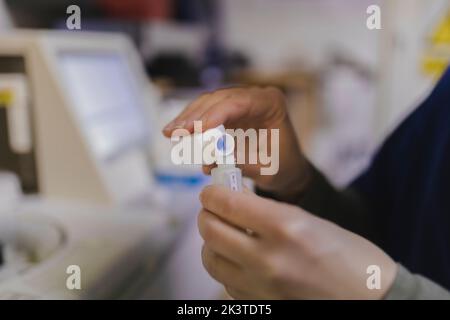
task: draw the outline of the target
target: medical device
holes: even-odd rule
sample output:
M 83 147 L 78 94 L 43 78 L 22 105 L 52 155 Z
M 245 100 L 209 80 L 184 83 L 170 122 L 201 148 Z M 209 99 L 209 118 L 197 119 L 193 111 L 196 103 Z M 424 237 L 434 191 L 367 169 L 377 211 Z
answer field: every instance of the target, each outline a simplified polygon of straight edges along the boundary
M 8 76 L 19 80 L 21 75 L 28 91 L 27 98 L 20 108 L 32 110 L 28 120 L 29 130 L 10 128 L 9 143 L 0 145 L 3 156 L 0 160 L 0 167 L 15 172 L 28 193 L 38 194 L 47 199 L 80 200 L 111 207 L 126 205 L 139 199 L 148 197 L 153 186 L 152 175 L 148 161 L 147 152 L 152 130 L 151 107 L 158 103 L 159 97 L 156 90 L 147 79 L 142 63 L 134 47 L 126 37 L 114 34 L 61 32 L 55 31 L 18 31 L 0 35 L 0 78 Z M 33 132 L 32 145 L 21 151 L 11 147 L 15 141 L 26 141 L 18 136 L 22 131 Z M 23 120 L 13 122 L 8 120 L 9 124 L 19 123 L 23 127 Z M 24 165 L 16 166 L 19 157 Z M 20 116 L 25 116 L 27 112 L 21 112 Z M 13 114 L 11 107 L 7 113 Z
M 207 130 L 202 133 L 194 133 L 193 138 L 194 150 L 201 150 L 203 151 L 213 145 L 212 151 L 211 153 L 212 159 L 202 159 L 208 164 L 212 164 L 207 160 L 212 160 L 217 166 L 211 170 L 212 182 L 216 185 L 222 185 L 234 191 L 242 191 L 242 173 L 240 169 L 236 167 L 234 152 L 235 146 L 234 139 L 231 135 L 227 133 L 224 126 L 221 125 L 217 127 Z M 205 155 L 209 155 L 207 151 Z M 184 138 L 191 138 L 188 136 Z
M 158 193 L 153 182 L 151 166 L 148 155 L 153 126 L 151 110 L 159 101 L 159 95 L 148 79 L 136 49 L 127 37 L 116 34 L 60 31 L 22 31 L 0 32 L 0 169 L 14 173 L 23 192 L 15 205 L 0 215 L 0 222 L 6 261 L 0 267 L 0 298 L 113 298 L 129 293 L 132 287 L 142 285 L 142 276 L 148 281 L 156 275 L 158 263 L 176 238 L 177 226 L 155 197 Z M 70 288 L 67 283 L 73 265 L 81 269 L 81 290 Z M 24 252 L 25 263 L 13 268 L 18 252 Z

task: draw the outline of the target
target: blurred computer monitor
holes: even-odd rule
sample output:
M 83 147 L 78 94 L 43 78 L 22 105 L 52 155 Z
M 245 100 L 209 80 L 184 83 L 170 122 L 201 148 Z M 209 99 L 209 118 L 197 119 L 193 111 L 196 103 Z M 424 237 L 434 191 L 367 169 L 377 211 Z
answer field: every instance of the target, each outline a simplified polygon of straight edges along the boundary
M 139 98 L 140 93 L 135 79 L 125 59 L 117 53 L 111 52 L 102 53 L 92 52 L 81 52 L 67 51 L 59 53 L 57 66 L 61 74 L 65 90 L 73 103 L 71 105 L 80 123 L 92 150 L 98 158 L 105 161 L 123 152 L 128 148 L 148 142 L 148 123 L 142 103 Z
M 32 148 L 37 184 L 37 193 L 50 198 L 90 201 L 102 204 L 115 205 L 132 202 L 150 192 L 152 187 L 152 175 L 146 153 L 152 130 L 150 110 L 159 98 L 147 78 L 138 54 L 127 37 L 115 34 L 57 31 L 22 31 L 0 35 L 0 59 L 5 58 L 23 60 L 25 77 L 29 91 L 30 124 L 33 129 Z M 21 134 L 20 130 L 10 127 L 9 134 Z M 0 65 L 0 77 L 3 72 Z M 13 71 L 9 68 L 6 73 Z

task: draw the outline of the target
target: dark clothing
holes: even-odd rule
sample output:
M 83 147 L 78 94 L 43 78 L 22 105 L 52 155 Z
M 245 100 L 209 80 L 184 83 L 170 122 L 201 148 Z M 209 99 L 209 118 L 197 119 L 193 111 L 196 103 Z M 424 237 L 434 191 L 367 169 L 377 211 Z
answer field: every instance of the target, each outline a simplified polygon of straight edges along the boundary
M 430 95 L 387 139 L 376 154 L 369 168 L 344 191 L 336 191 L 318 171 L 313 168 L 313 177 L 307 189 L 300 195 L 294 203 L 312 213 L 336 223 L 349 230 L 364 236 L 378 245 L 395 260 L 413 272 L 418 273 L 438 283 L 446 289 L 450 289 L 450 70 L 448 70 Z M 400 267 L 393 289 L 400 294 L 389 294 L 394 298 L 450 298 L 449 293 L 423 277 L 410 274 L 405 268 Z M 283 196 L 262 194 L 283 201 Z
M 356 191 L 366 203 L 377 234 L 376 242 L 393 258 L 414 272 L 419 273 L 439 283 L 450 290 L 450 71 L 447 71 L 432 93 L 398 128 L 386 141 L 376 155 L 370 168 L 352 184 L 352 189 Z

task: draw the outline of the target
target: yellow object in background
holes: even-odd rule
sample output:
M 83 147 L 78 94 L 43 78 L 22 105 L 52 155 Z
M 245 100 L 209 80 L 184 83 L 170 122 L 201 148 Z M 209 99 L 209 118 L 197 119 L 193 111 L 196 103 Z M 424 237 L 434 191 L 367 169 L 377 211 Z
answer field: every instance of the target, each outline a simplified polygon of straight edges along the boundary
M 437 80 L 444 73 L 448 66 L 450 61 L 450 10 L 437 25 L 433 30 L 425 46 L 425 51 L 421 60 L 421 65 L 423 72 L 427 75 L 431 76 Z
M 0 107 L 7 107 L 11 105 L 13 101 L 14 96 L 12 91 L 8 89 L 0 89 Z
M 433 45 L 439 45 L 443 44 L 446 45 L 450 45 L 450 11 L 445 17 L 437 26 L 431 38 Z
M 444 73 L 447 68 L 449 64 L 450 58 L 449 56 L 442 56 L 436 55 L 432 53 L 426 53 L 422 58 L 421 65 L 422 63 L 422 69 L 424 73 L 436 79 L 436 80 L 440 78 L 440 76 Z

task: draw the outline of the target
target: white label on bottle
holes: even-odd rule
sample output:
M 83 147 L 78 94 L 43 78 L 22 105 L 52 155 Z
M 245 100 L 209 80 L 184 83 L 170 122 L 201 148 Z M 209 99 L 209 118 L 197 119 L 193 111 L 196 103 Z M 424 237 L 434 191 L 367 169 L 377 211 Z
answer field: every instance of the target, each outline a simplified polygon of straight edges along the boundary
M 230 189 L 234 191 L 238 191 L 239 190 L 237 180 L 236 174 L 237 173 L 234 172 L 230 173 L 229 177 Z

